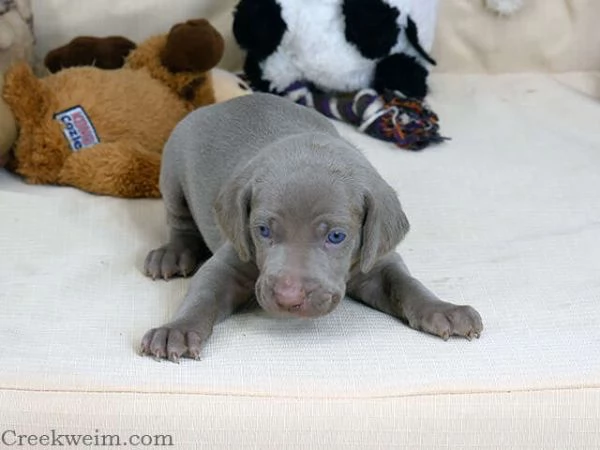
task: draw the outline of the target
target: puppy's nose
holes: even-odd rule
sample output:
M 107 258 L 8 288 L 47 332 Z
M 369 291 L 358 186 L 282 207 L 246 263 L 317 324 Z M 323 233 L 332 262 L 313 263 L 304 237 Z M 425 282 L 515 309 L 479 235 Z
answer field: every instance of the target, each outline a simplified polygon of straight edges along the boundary
M 279 280 L 275 285 L 273 289 L 273 294 L 278 305 L 283 308 L 290 310 L 298 309 L 302 306 L 306 299 L 306 293 L 302 284 L 300 281 L 289 277 L 286 277 Z

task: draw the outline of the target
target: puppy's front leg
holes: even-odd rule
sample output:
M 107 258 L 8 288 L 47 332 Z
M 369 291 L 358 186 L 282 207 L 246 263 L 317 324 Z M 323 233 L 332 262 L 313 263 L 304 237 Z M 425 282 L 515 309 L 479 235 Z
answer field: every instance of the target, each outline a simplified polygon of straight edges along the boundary
M 483 329 L 482 321 L 478 312 L 470 306 L 464 305 L 457 305 L 442 301 L 419 281 L 411 276 L 407 267 L 398 253 L 392 253 L 379 260 L 372 270 L 366 274 L 361 273 L 358 269 L 354 270 L 348 285 L 348 293 L 351 297 L 361 301 L 383 312 L 399 318 L 415 329 L 427 332 L 441 337 L 446 340 L 453 335 L 463 336 L 470 340 L 474 337 L 478 338 Z
M 257 267 L 251 262 L 245 263 L 240 260 L 230 243 L 225 243 L 194 275 L 187 293 L 173 320 L 163 326 L 149 330 L 142 339 L 141 348 L 142 354 L 170 360 L 176 362 L 181 356 L 198 359 L 202 347 L 211 334 L 215 323 L 231 315 L 233 311 L 252 297 L 258 273 Z

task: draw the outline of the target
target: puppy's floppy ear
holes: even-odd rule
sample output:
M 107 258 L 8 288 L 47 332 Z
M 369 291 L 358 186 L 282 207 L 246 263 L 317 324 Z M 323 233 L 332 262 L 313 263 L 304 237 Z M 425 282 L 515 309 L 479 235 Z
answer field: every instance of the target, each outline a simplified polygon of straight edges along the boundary
M 373 267 L 378 259 L 395 249 L 409 231 L 409 223 L 395 192 L 383 179 L 378 179 L 365 190 L 364 197 L 365 212 L 363 222 L 360 255 L 360 268 L 363 273 L 369 272 Z
M 238 176 L 224 184 L 219 193 L 214 204 L 214 209 L 218 224 L 224 236 L 231 241 L 241 260 L 245 262 L 249 261 L 251 256 L 251 240 L 249 226 L 249 221 L 252 192 L 252 185 L 251 181 L 242 176 Z

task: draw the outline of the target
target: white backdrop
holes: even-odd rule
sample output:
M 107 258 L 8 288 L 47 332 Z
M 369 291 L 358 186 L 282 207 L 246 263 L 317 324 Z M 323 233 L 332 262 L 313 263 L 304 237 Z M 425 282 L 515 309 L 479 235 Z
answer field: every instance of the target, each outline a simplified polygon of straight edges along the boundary
M 79 0 L 32 0 L 35 17 L 35 25 L 38 42 L 37 53 L 42 58 L 50 50 L 67 42 L 75 36 L 84 35 L 100 36 L 113 35 L 122 35 L 138 42 L 154 34 L 167 32 L 173 24 L 193 18 L 206 17 L 222 33 L 228 42 L 225 55 L 220 64 L 223 68 L 236 69 L 240 67 L 242 56 L 233 39 L 231 31 L 232 12 L 237 0 Z
M 487 72 L 600 70 L 600 33 L 597 29 L 597 20 L 600 16 L 600 0 L 526 0 L 524 8 L 513 17 L 501 18 L 485 9 L 483 0 L 441 0 L 437 36 L 433 52 L 439 63 L 437 70 L 441 72 Z M 238 0 L 102 0 L 32 0 L 38 38 L 38 55 L 43 56 L 48 50 L 65 43 L 74 36 L 85 34 L 94 35 L 121 34 L 138 41 L 152 34 L 165 32 L 175 22 L 201 16 L 208 18 L 226 37 L 228 44 L 221 66 L 230 69 L 238 69 L 243 59 L 231 35 L 232 9 Z

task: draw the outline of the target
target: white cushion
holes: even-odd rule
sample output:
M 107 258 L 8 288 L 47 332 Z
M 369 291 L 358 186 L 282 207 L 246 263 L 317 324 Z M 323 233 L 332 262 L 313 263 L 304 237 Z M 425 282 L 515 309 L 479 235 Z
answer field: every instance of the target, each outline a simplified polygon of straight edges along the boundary
M 0 179 L 0 199 L 4 220 L 0 237 L 0 296 L 3 312 L 0 318 L 0 418 L 25 425 L 24 432 L 41 432 L 52 423 L 66 430 L 103 426 L 116 433 L 144 429 L 171 431 L 183 440 L 201 436 L 215 448 L 240 448 L 252 441 L 260 448 L 274 448 L 284 434 L 298 437 L 298 448 L 319 441 L 355 448 L 380 442 L 407 449 L 418 441 L 459 446 L 465 442 L 487 444 L 491 436 L 511 444 L 568 448 L 588 442 L 599 442 L 600 398 L 597 391 L 600 371 L 598 256 L 600 252 L 600 204 L 598 100 L 578 94 L 572 88 L 584 75 L 556 77 L 540 75 L 486 76 L 436 75 L 432 101 L 452 142 L 414 154 L 375 141 L 340 125 L 347 137 L 361 147 L 399 193 L 414 228 L 400 248 L 413 272 L 445 299 L 473 305 L 484 317 L 485 331 L 477 342 L 453 339 L 448 342 L 409 329 L 397 320 L 348 300 L 332 314 L 318 320 L 279 320 L 258 312 L 239 315 L 217 326 L 200 362 L 186 360 L 176 366 L 136 355 L 143 331 L 168 320 L 184 294 L 189 281 L 152 282 L 140 273 L 145 253 L 166 239 L 161 200 L 126 200 L 91 196 L 70 188 L 26 186 L 6 173 Z M 513 433 L 525 416 L 530 416 L 526 436 Z M 32 410 L 38 415 L 35 422 L 22 421 Z M 331 435 L 327 429 L 349 432 Z M 569 435 L 564 428 L 575 422 Z M 239 429 L 239 416 L 247 428 Z
M 93 196 L 70 188 L 26 185 L 6 172 L 0 173 L 0 250 L 0 430 L 14 430 L 20 434 L 118 434 L 125 441 L 131 434 L 170 434 L 179 448 L 344 449 L 389 448 L 600 448 L 600 286 L 598 273 L 600 249 L 600 132 L 600 65 L 594 19 L 599 3 L 555 0 L 530 0 L 514 18 L 490 17 L 479 0 L 443 1 L 436 45 L 441 72 L 432 77 L 431 103 L 450 142 L 415 153 L 397 149 L 338 124 L 345 136 L 358 145 L 399 193 L 413 227 L 400 249 L 414 274 L 446 300 L 474 305 L 483 315 L 485 329 L 480 341 L 443 340 L 411 330 L 396 320 L 349 300 L 329 316 L 311 321 L 273 319 L 258 311 L 238 315 L 216 327 L 200 362 L 184 360 L 178 365 L 140 357 L 136 352 L 143 332 L 170 319 L 190 281 L 152 282 L 140 273 L 145 253 L 167 238 L 161 200 L 126 200 Z M 40 54 L 79 34 L 125 34 L 135 39 L 167 29 L 175 21 L 203 15 L 218 19 L 220 29 L 227 31 L 233 2 L 134 0 L 80 1 L 34 0 Z M 240 66 L 241 54 L 230 44 L 226 67 Z M 530 71 L 537 73 L 494 76 L 447 73 Z

